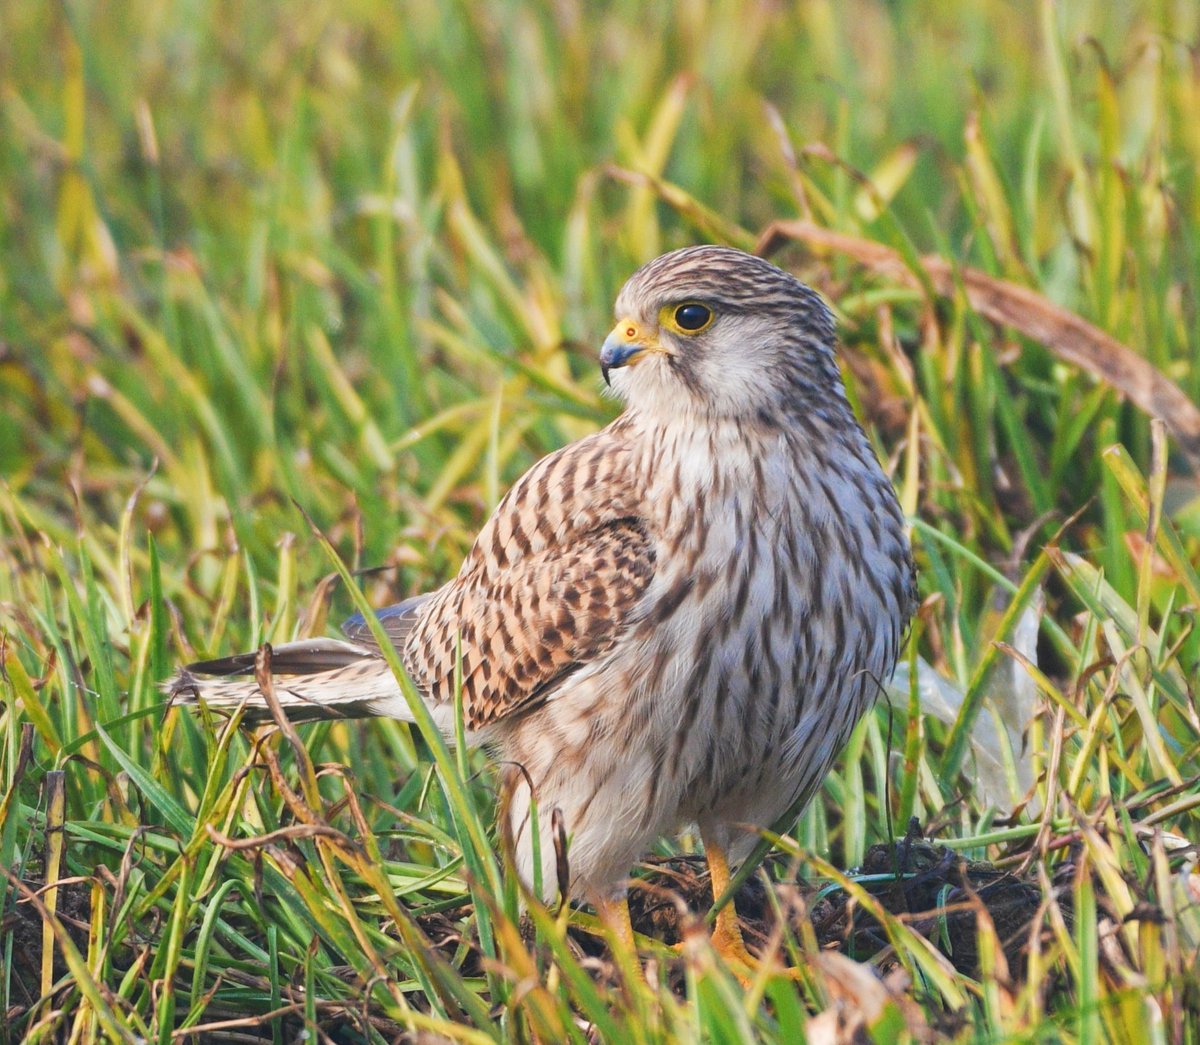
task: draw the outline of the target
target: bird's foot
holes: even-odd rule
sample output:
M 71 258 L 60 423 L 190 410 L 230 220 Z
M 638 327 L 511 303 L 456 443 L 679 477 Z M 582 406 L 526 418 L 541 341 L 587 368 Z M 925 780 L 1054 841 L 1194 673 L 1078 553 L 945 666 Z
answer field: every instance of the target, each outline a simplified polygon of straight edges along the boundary
M 733 899 L 729 900 L 717 913 L 711 937 L 711 947 L 745 986 L 750 986 L 753 980 L 780 973 L 795 978 L 799 973 L 780 964 L 772 954 L 765 958 L 756 957 L 746 948 Z M 710 872 L 714 901 L 719 903 L 731 884 L 730 869 L 724 846 L 703 834 L 705 853 Z M 681 945 L 680 950 L 685 951 L 685 946 Z
M 627 897 L 623 895 L 616 898 L 602 898 L 597 900 L 595 904 L 599 925 L 610 934 L 612 943 L 623 950 L 636 954 L 637 948 Z
M 716 953 L 724 964 L 743 986 L 748 988 L 757 980 L 764 980 L 772 976 L 783 976 L 793 979 L 800 978 L 800 969 L 782 964 L 777 952 L 773 951 L 764 957 L 757 956 L 747 948 L 736 913 L 730 905 L 719 912 L 709 940 L 711 951 Z M 686 940 L 673 948 L 685 956 L 691 948 L 690 942 Z
M 610 958 L 623 975 L 631 977 L 639 974 L 653 986 L 654 980 L 649 967 L 642 965 L 638 939 L 633 928 L 627 897 L 622 896 L 618 898 L 601 898 L 596 901 L 597 926 L 608 947 Z
M 761 966 L 761 962 L 746 946 L 736 913 L 730 905 L 719 913 L 711 937 L 711 946 L 727 965 L 736 968 L 755 970 Z

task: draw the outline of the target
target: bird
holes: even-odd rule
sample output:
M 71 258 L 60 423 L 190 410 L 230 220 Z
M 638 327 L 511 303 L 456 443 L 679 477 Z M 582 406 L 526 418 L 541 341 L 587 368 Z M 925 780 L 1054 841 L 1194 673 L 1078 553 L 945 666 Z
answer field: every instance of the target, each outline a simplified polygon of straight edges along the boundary
M 669 252 L 636 269 L 615 300 L 615 324 L 599 351 L 600 376 L 624 409 L 609 425 L 540 459 L 512 486 L 481 530 L 455 577 L 439 588 L 375 612 L 439 731 L 456 735 L 456 670 L 461 669 L 461 712 L 467 743 L 487 746 L 502 768 L 501 824 L 525 884 L 540 883 L 547 902 L 560 891 L 554 825 L 566 832 L 570 895 L 590 901 L 618 937 L 633 942 L 626 890 L 634 864 L 662 837 L 697 828 L 718 899 L 766 826 L 813 797 L 851 731 L 892 673 L 915 603 L 915 567 L 898 497 L 849 402 L 836 358 L 834 316 L 817 292 L 762 258 L 726 246 L 701 245 Z M 413 713 L 365 620 L 357 615 L 343 625 L 344 638 L 305 639 L 273 647 L 273 687 L 289 720 L 381 716 L 413 721 Z M 189 664 L 166 687 L 178 700 L 267 718 L 249 654 Z M 732 903 L 714 919 L 713 946 L 731 961 L 751 962 Z

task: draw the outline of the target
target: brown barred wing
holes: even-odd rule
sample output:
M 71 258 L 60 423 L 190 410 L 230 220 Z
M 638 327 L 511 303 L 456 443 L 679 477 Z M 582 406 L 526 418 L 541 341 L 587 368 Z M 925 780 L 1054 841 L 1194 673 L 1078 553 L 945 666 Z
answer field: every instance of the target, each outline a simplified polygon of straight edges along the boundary
M 574 672 L 610 651 L 634 615 L 655 570 L 654 550 L 643 520 L 622 517 L 577 534 L 569 547 L 551 545 L 489 576 L 484 570 L 465 574 L 433 596 L 407 639 L 404 659 L 411 676 L 434 702 L 452 701 L 457 642 L 461 641 L 464 716 L 468 727 L 475 730 L 536 706 Z

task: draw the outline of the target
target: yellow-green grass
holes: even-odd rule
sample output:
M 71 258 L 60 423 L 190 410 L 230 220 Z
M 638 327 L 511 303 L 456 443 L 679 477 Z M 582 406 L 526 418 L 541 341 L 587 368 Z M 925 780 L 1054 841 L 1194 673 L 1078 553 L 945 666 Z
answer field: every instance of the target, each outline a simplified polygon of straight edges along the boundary
M 223 724 L 165 708 L 157 685 L 177 662 L 329 630 L 363 595 L 375 606 L 444 581 L 509 483 L 542 454 L 603 424 L 615 407 L 601 397 L 595 358 L 616 289 L 634 266 L 667 248 L 714 238 L 749 247 L 767 221 L 797 216 L 914 254 L 928 251 L 1036 289 L 1125 342 L 1200 400 L 1200 15 L 1192 4 L 851 2 L 634 4 L 404 3 L 80 3 L 0 5 L 0 862 L 0 1007 L 13 1040 L 171 1040 L 192 1025 L 288 1041 L 301 1029 L 343 1040 L 392 1040 L 396 1026 L 459 1040 L 798 1041 L 809 1018 L 837 1003 L 839 976 L 804 930 L 784 941 L 803 974 L 741 985 L 697 944 L 673 990 L 660 954 L 647 985 L 625 954 L 619 991 L 568 943 L 566 924 L 586 915 L 533 908 L 521 929 L 518 890 L 489 838 L 495 786 L 486 761 L 396 723 L 322 724 L 261 743 Z M 980 969 L 958 974 L 899 919 L 884 922 L 910 987 L 866 1013 L 876 1041 L 901 1040 L 923 1020 L 965 1040 L 1198 1040 L 1200 896 L 1188 857 L 1157 832 L 1199 841 L 1200 507 L 1194 474 L 1125 398 L 1013 331 L 988 325 L 959 299 L 934 301 L 838 258 L 790 247 L 779 256 L 836 304 L 851 393 L 913 519 L 924 604 L 910 646 L 987 716 L 1007 686 L 1028 689 L 1036 715 L 1007 758 L 1010 782 L 1031 768 L 1032 790 L 991 806 L 980 797 L 966 719 L 949 726 L 909 703 L 871 714 L 768 870 L 860 886 L 837 876 L 917 815 L 965 856 L 1026 863 L 1048 890 L 1026 976 L 1005 969 L 994 927 L 980 921 Z M 1041 619 L 1035 668 L 1004 646 L 1029 614 Z M 438 911 L 463 941 L 432 953 L 419 938 Z M 54 864 L 71 885 L 31 896 Z

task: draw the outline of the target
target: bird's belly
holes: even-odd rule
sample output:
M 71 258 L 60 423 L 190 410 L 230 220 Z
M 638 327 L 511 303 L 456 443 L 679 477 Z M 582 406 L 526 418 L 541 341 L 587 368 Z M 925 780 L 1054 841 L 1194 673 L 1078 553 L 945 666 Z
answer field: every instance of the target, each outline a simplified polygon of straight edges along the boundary
M 779 548 L 762 548 L 759 555 L 701 563 L 695 575 L 702 579 L 706 568 L 724 574 L 642 647 L 639 700 L 649 708 L 645 743 L 652 745 L 652 764 L 675 783 L 676 822 L 745 822 L 768 825 L 800 797 L 814 793 L 856 722 L 877 693 L 880 676 L 891 669 L 888 640 L 899 629 L 889 608 L 866 590 L 842 583 L 838 565 L 825 564 L 821 573 L 804 578 L 779 567 Z M 825 597 L 831 590 L 840 593 L 836 600 Z
M 677 780 L 678 821 L 704 820 L 724 807 L 742 808 L 741 795 L 789 790 L 795 759 L 787 741 L 804 719 L 805 672 L 795 634 L 785 634 L 767 614 L 748 612 L 732 627 L 725 606 L 711 613 L 698 615 L 705 621 L 689 638 L 679 644 L 659 685 L 644 696 L 654 704 L 658 763 Z

